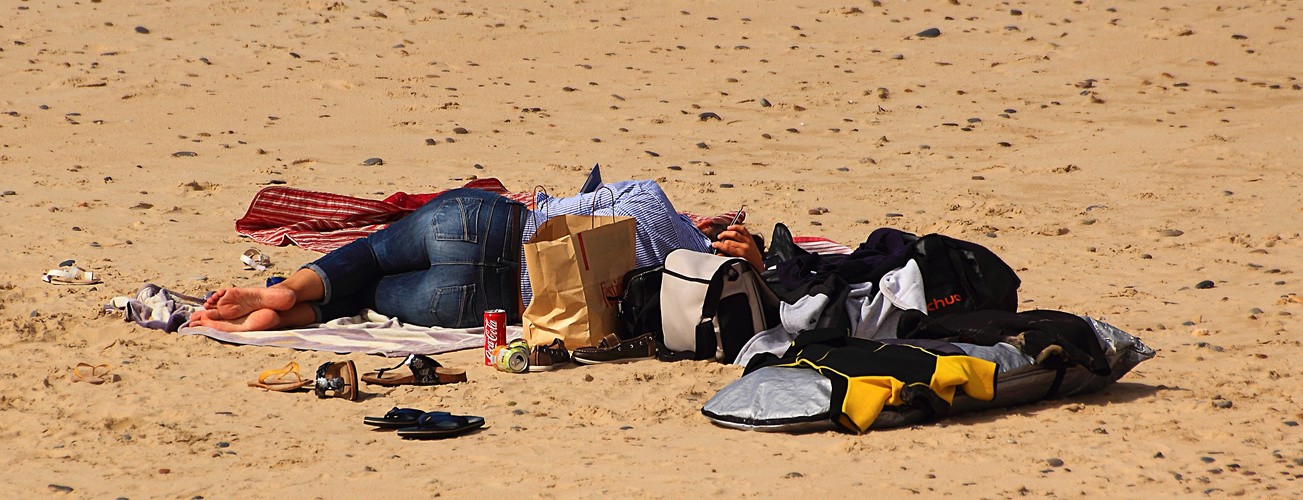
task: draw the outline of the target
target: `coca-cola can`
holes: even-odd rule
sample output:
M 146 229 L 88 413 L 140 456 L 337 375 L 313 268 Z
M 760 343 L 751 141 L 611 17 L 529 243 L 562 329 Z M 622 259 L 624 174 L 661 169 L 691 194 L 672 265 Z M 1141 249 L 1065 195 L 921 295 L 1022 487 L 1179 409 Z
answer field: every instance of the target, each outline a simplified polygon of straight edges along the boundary
M 495 366 L 493 352 L 496 347 L 506 345 L 506 311 L 502 309 L 492 309 L 484 311 L 484 327 L 483 327 L 485 338 L 484 361 L 484 366 Z

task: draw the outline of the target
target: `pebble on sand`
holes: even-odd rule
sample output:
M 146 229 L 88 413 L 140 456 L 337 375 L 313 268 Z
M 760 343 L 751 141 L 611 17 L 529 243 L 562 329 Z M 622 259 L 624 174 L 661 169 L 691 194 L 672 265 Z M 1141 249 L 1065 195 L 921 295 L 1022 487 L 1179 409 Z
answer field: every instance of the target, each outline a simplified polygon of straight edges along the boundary
M 384 165 L 383 159 L 376 157 L 365 159 L 361 164 L 365 166 L 375 166 Z
M 138 26 L 134 28 L 134 31 L 140 34 L 149 34 L 150 30 L 142 26 Z
M 941 35 L 941 31 L 937 28 L 930 28 L 916 34 L 916 36 L 923 38 L 933 38 L 937 37 Z
M 1060 467 L 1064 465 L 1064 461 L 1058 458 L 1051 458 L 1046 460 L 1046 463 L 1052 467 Z
M 706 121 L 713 120 L 722 121 L 722 118 L 717 114 L 713 112 L 703 112 L 698 115 L 698 119 L 701 121 Z
M 1176 229 L 1163 229 L 1158 231 L 1159 236 L 1171 237 L 1175 237 L 1183 235 L 1183 231 Z
M 1196 284 L 1193 288 L 1200 289 L 1210 289 L 1216 286 L 1214 282 L 1210 280 L 1205 280 Z
M 193 157 L 198 156 L 197 153 L 189 151 L 179 151 L 174 153 L 170 156 L 177 157 Z
M 470 132 L 466 129 L 462 127 L 457 127 L 453 129 L 454 134 L 464 135 L 469 133 Z

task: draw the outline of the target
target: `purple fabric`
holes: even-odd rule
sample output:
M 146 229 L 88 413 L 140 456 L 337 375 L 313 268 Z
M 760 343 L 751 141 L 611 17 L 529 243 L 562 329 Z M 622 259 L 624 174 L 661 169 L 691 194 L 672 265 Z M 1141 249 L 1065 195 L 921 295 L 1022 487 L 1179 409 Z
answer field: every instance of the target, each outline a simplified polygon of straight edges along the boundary
M 914 255 L 913 243 L 919 238 L 915 235 L 891 228 L 878 228 L 855 251 L 846 255 L 834 255 L 812 254 L 795 257 L 777 265 L 775 274 L 784 288 L 794 290 L 811 281 L 826 279 L 830 275 L 836 275 L 848 283 L 878 282 L 884 274 L 902 266 Z

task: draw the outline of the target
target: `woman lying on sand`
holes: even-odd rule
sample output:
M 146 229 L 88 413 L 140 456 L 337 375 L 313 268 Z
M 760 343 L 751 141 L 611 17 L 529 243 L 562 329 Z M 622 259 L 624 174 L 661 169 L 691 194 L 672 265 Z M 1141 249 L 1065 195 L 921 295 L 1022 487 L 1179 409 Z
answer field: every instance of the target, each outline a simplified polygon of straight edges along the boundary
M 741 225 L 728 226 L 713 242 L 675 209 L 655 181 L 626 181 L 606 185 L 603 189 L 569 198 L 550 198 L 540 194 L 534 211 L 497 194 L 475 189 L 454 189 L 441 194 L 411 214 L 373 234 L 354 241 L 304 266 L 284 281 L 271 287 L 228 288 L 217 291 L 205 302 L 205 309 L 192 315 L 190 324 L 225 331 L 249 331 L 294 328 L 357 314 L 366 307 L 411 324 L 457 328 L 481 326 L 483 310 L 505 309 L 510 322 L 516 322 L 531 297 L 527 272 L 522 272 L 522 244 L 532 237 L 537 224 L 546 217 L 567 214 L 592 214 L 607 210 L 636 219 L 636 266 L 641 267 L 663 262 L 669 251 L 682 248 L 705 252 L 713 247 L 725 255 L 741 257 L 763 270 L 761 254 L 749 232 Z

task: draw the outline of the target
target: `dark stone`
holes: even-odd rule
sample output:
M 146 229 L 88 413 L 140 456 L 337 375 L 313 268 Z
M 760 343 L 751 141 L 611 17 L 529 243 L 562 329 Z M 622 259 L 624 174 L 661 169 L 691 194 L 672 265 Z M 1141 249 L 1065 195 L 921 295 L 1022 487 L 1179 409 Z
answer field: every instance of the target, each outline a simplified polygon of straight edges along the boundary
M 682 167 L 677 165 L 672 165 L 667 167 L 669 170 L 678 171 L 682 170 Z
M 437 145 L 438 141 L 435 139 L 431 138 L 427 138 L 425 141 L 426 146 L 427 145 Z
M 219 448 L 226 448 L 230 446 L 230 442 L 226 442 L 222 441 L 224 442 L 218 442 L 216 446 Z
M 970 123 L 978 123 L 982 121 L 980 118 L 974 118 L 976 117 L 967 119 L 967 122 Z
M 698 115 L 699 120 L 701 121 L 718 120 L 722 121 L 722 118 L 717 114 L 713 112 L 703 112 Z
M 460 135 L 464 135 L 469 133 L 468 130 L 462 127 L 457 127 L 453 129 L 453 133 Z
M 1011 143 L 1002 141 L 1002 142 L 997 143 L 998 146 L 1005 147 L 1011 147 Z
M 383 165 L 384 163 L 383 159 L 377 157 L 373 157 L 367 159 L 362 162 L 362 165 L 367 166 L 376 166 Z
M 771 103 L 766 99 L 763 98 L 759 100 L 760 105 L 763 107 L 771 107 Z
M 733 184 L 729 183 L 722 183 L 718 186 L 721 188 L 732 188 L 734 187 Z
M 1010 14 L 1014 16 L 1020 16 L 1023 14 L 1021 10 L 1015 9 L 1010 9 Z
M 179 151 L 172 154 L 171 156 L 176 157 L 193 157 L 198 156 L 197 153 L 189 151 Z
M 1046 463 L 1052 467 L 1060 467 L 1064 465 L 1064 461 L 1058 458 L 1051 458 L 1046 460 Z
M 73 488 L 66 486 L 54 484 L 49 484 L 48 487 L 52 492 L 59 493 L 71 493 L 73 490 Z
M 644 152 L 652 157 L 659 157 L 660 155 L 658 153 L 648 150 Z
M 930 28 L 916 34 L 916 36 L 923 38 L 933 38 L 937 37 L 941 35 L 941 31 L 937 28 Z
M 797 472 L 790 472 L 783 476 L 784 479 L 788 479 L 801 478 L 805 476 L 801 473 Z
M 134 27 L 134 31 L 140 34 L 149 34 L 150 32 L 151 31 L 146 28 L 141 26 Z
M 889 218 L 896 218 L 903 217 L 903 214 L 899 213 L 887 213 L 885 216 Z
M 1200 456 L 1200 460 L 1205 463 L 1211 463 L 1215 462 L 1215 459 L 1211 457 L 1205 456 L 1201 457 Z
M 1197 289 L 1210 289 L 1215 287 L 1215 283 L 1210 280 L 1205 280 L 1196 284 L 1195 287 Z
M 703 142 L 698 142 L 695 146 L 701 149 L 708 149 L 709 147 L 707 143 Z
M 623 426 L 619 428 L 621 429 L 619 430 L 630 430 L 634 428 L 631 426 Z

